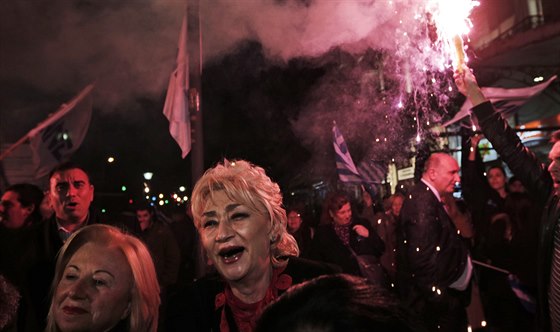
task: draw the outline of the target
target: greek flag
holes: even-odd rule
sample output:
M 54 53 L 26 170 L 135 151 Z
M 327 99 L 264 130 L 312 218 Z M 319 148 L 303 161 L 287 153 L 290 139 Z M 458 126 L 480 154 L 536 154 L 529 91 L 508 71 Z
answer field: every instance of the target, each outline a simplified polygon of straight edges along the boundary
M 333 122 L 333 144 L 335 152 L 336 167 L 337 171 L 340 181 L 344 183 L 348 183 L 361 184 L 363 180 L 351 157 L 344 139 L 337 126 L 335 122 Z
M 531 293 L 527 286 L 520 281 L 515 275 L 509 274 L 507 278 L 510 284 L 512 290 L 515 294 L 524 308 L 529 312 L 534 314 L 536 311 L 536 302 L 535 298 Z
M 507 118 L 516 112 L 524 104 L 531 98 L 546 89 L 558 76 L 554 75 L 547 81 L 530 87 L 507 89 L 508 88 L 486 87 L 482 87 L 481 89 L 483 93 L 493 104 L 497 112 L 504 114 L 503 116 Z M 459 112 L 450 120 L 443 124 L 443 127 L 446 127 L 457 122 L 470 114 L 469 112 L 472 107 L 472 103 L 467 99 L 462 106 Z
M 387 167 L 382 163 L 377 161 L 371 160 L 365 160 L 360 162 L 358 166 L 358 171 L 362 178 L 364 183 L 369 184 L 382 184 L 386 178 L 387 171 Z

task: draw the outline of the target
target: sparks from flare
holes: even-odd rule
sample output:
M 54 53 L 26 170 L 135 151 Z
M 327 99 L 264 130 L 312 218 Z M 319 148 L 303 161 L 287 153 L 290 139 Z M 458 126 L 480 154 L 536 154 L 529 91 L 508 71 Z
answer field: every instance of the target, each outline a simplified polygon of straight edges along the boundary
M 442 42 L 445 51 L 450 57 L 453 56 L 453 66 L 460 71 L 462 66 L 468 59 L 464 51 L 463 36 L 467 35 L 472 27 L 472 23 L 469 18 L 470 13 L 472 12 L 473 8 L 479 5 L 479 1 L 465 0 L 457 0 L 453 1 L 445 0 L 430 0 L 427 5 L 427 10 L 431 15 L 432 20 L 437 28 L 438 37 Z

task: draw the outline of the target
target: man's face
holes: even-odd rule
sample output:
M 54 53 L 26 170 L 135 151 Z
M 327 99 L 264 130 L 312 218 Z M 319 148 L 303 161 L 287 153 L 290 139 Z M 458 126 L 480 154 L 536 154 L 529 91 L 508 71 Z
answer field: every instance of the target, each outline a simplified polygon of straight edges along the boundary
M 19 198 L 19 194 L 13 191 L 6 191 L 2 196 L 0 203 L 0 223 L 5 227 L 11 229 L 15 229 L 23 227 L 27 218 L 31 213 L 33 211 L 33 207 L 25 207 L 20 203 Z
M 440 195 L 448 194 L 452 194 L 454 190 L 455 183 L 460 182 L 459 171 L 459 167 L 457 162 L 450 156 L 443 156 L 439 166 L 437 169 L 434 169 L 431 175 L 434 186 Z
M 548 168 L 554 183 L 554 187 L 557 193 L 560 193 L 560 142 L 556 142 L 551 150 L 549 154 L 550 164 Z
M 139 223 L 141 230 L 145 230 L 146 229 L 150 226 L 152 219 L 152 214 L 147 210 L 137 210 L 136 213 L 137 219 Z
M 393 199 L 391 207 L 392 214 L 397 217 L 400 216 L 400 212 L 404 201 L 404 198 L 400 196 L 395 196 Z
M 93 200 L 94 192 L 94 188 L 91 184 L 86 173 L 80 169 L 74 168 L 53 174 L 50 180 L 50 197 L 51 204 L 57 218 L 63 221 L 73 223 L 79 223 L 85 220 L 87 217 L 90 205 Z

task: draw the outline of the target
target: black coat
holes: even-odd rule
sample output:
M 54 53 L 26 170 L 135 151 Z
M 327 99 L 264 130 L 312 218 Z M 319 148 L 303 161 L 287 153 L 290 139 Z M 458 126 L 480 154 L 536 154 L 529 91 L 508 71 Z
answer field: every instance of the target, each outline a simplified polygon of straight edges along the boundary
M 166 325 L 167 331 L 186 331 L 199 332 L 220 331 L 220 324 L 222 312 L 225 307 L 216 308 L 215 304 L 216 296 L 225 290 L 225 283 L 218 274 L 207 276 L 196 281 L 192 287 L 185 288 L 171 299 Z M 308 260 L 294 257 L 291 257 L 286 268 L 281 275 L 290 275 L 292 282 L 292 286 L 322 275 L 337 273 L 341 271 L 331 266 Z M 232 332 L 237 330 L 235 326 L 229 326 Z
M 539 237 L 538 274 L 538 317 L 539 331 L 550 331 L 548 296 L 554 239 L 554 231 L 560 217 L 560 206 L 559 197 L 555 194 L 552 177 L 545 166 L 540 162 L 533 153 L 524 146 L 517 135 L 502 118 L 500 114 L 496 113 L 490 102 L 486 102 L 477 106 L 472 109 L 485 136 L 491 143 L 494 148 L 511 170 L 522 182 L 532 196 L 538 210 L 543 211 L 541 219 Z
M 309 256 L 312 259 L 333 264 L 340 266 L 344 273 L 360 276 L 361 274 L 357 261 L 347 246 L 340 240 L 331 224 L 325 224 L 318 227 L 311 245 Z M 349 244 L 353 251 L 358 255 L 367 255 L 374 256 L 379 258 L 383 253 L 385 249 L 384 242 L 372 228 L 366 219 L 352 218 L 350 228 Z M 358 235 L 352 228 L 357 225 L 361 225 L 368 229 L 369 233 L 369 238 L 364 238 Z
M 0 266 L 0 272 L 4 273 L 18 288 L 22 296 L 18 313 L 18 331 L 43 331 L 46 325 L 46 321 L 50 300 L 51 285 L 53 281 L 57 255 L 63 243 L 59 236 L 55 217 L 49 219 L 20 230 L 14 231 L 8 239 L 3 235 L 4 239 L 0 245 L 0 252 L 2 266 Z M 90 211 L 87 224 L 100 223 L 99 217 Z
M 459 279 L 466 267 L 468 254 L 467 246 L 458 233 L 455 226 L 445 210 L 443 205 L 425 183 L 420 182 L 413 187 L 405 201 L 401 211 L 397 234 L 397 253 L 398 259 L 397 270 L 397 286 L 399 294 L 405 304 L 427 320 L 428 329 L 443 323 L 439 319 L 446 319 L 450 321 L 466 318 L 464 308 L 469 301 L 468 292 L 456 290 L 448 287 Z

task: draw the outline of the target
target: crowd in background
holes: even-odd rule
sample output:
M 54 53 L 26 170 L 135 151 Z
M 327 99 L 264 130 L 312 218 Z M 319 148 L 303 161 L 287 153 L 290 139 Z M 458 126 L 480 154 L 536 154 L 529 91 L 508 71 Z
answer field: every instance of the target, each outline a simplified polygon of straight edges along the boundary
M 31 184 L 16 184 L 5 189 L 0 206 L 0 331 L 72 331 L 88 325 L 92 331 L 302 331 L 311 326 L 326 331 L 366 331 L 378 326 L 395 331 L 422 331 L 437 328 L 443 331 L 466 331 L 467 325 L 491 331 L 519 331 L 546 330 L 557 321 L 550 306 L 556 302 L 548 290 L 556 288 L 539 282 L 537 260 L 539 221 L 544 208 L 518 177 L 507 178 L 502 164 L 485 168 L 478 150 L 480 135 L 464 136 L 461 169 L 450 155 L 435 152 L 425 163 L 422 177 L 413 188 L 380 199 L 363 190 L 360 197 L 335 189 L 323 200 L 320 216 L 302 203 L 284 206 L 280 187 L 270 179 L 262 168 L 242 160 L 221 162 L 206 172 L 193 189 L 192 203 L 162 213 L 149 204 L 137 204 L 129 216 L 104 221 L 92 207 L 94 186 L 85 168 L 69 162 L 52 171 L 46 192 Z M 467 309 L 473 294 L 481 298 L 483 317 L 476 322 Z M 468 74 L 457 80 L 462 92 L 476 89 L 475 79 Z M 537 326 L 537 302 L 545 296 L 545 305 L 539 304 L 547 322 Z M 457 182 L 461 183 L 462 199 L 453 197 Z M 513 171 L 531 165 L 511 166 Z M 490 107 L 481 101 L 476 108 Z M 520 299 L 519 288 L 527 295 Z

